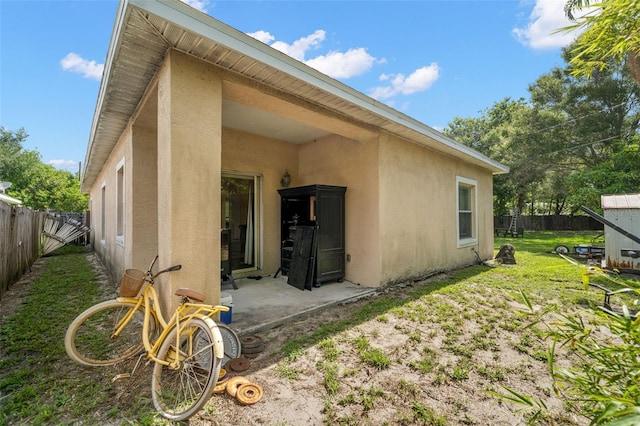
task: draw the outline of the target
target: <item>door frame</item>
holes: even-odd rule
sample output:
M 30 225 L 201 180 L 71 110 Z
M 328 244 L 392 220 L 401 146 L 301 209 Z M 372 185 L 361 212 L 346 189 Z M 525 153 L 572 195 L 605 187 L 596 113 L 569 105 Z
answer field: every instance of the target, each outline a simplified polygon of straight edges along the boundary
M 221 170 L 221 178 L 225 177 L 238 178 L 253 179 L 254 185 L 254 195 L 253 199 L 254 213 L 254 229 L 253 233 L 254 247 L 254 266 L 248 268 L 236 269 L 232 269 L 232 274 L 236 277 L 246 276 L 258 270 L 262 270 L 264 262 L 263 255 L 263 229 L 264 225 L 263 216 L 263 204 L 262 200 L 263 190 L 263 177 L 261 174 Z

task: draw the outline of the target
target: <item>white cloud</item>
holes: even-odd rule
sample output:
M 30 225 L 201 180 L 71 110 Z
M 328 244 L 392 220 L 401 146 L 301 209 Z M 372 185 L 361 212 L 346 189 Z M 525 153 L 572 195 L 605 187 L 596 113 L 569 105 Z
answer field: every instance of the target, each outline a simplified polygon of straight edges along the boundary
M 316 30 L 313 34 L 299 39 L 290 44 L 280 41 L 276 41 L 270 46 L 300 61 L 305 61 L 305 55 L 309 49 L 318 47 L 325 38 L 326 34 L 324 30 Z
M 262 30 L 251 33 L 246 34 L 266 44 L 268 44 L 276 38 L 268 32 Z
M 77 172 L 78 170 L 78 163 L 77 161 L 69 160 L 58 159 L 54 160 L 50 160 L 47 164 L 51 165 L 57 169 L 69 171 L 73 172 Z
M 439 78 L 440 68 L 435 62 L 427 66 L 421 67 L 407 77 L 402 74 L 390 75 L 384 74 L 380 76 L 380 81 L 384 82 L 388 82 L 388 84 L 374 88 L 370 93 L 370 96 L 376 99 L 388 99 L 399 94 L 407 95 L 426 90 Z
M 313 33 L 297 40 L 290 44 L 282 41 L 274 41 L 275 37 L 268 32 L 262 30 L 252 33 L 248 33 L 249 36 L 253 37 L 290 56 L 333 78 L 346 79 L 362 74 L 370 70 L 372 66 L 376 61 L 376 58 L 370 55 L 365 48 L 350 48 L 346 52 L 334 51 L 308 59 L 306 59 L 310 51 L 319 48 L 326 37 L 326 32 L 323 30 L 317 30 Z
M 181 1 L 190 6 L 202 12 L 206 13 L 209 5 L 209 1 L 205 0 L 181 0 Z
M 97 64 L 94 60 L 89 61 L 72 52 L 60 61 L 63 70 L 82 74 L 84 78 L 89 78 L 97 80 L 100 80 L 103 72 L 104 64 Z
M 535 50 L 544 50 L 565 47 L 577 38 L 578 32 L 574 31 L 570 32 L 555 32 L 560 29 L 572 24 L 566 17 L 564 10 L 565 1 L 555 0 L 536 0 L 536 3 L 529 18 L 529 24 L 524 28 L 513 28 L 513 34 L 523 45 L 528 46 Z
M 323 73 L 338 79 L 342 78 L 346 79 L 358 75 L 360 75 L 370 70 L 375 60 L 375 58 L 368 54 L 365 48 L 359 48 L 355 49 L 349 49 L 346 53 L 338 52 L 331 52 L 326 55 L 322 55 L 307 61 L 305 63 Z

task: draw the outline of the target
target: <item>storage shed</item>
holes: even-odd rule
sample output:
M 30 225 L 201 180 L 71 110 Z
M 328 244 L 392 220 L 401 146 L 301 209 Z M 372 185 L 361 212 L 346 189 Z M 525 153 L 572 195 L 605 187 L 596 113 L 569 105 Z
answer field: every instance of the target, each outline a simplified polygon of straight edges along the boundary
M 631 234 L 640 237 L 640 194 L 626 194 L 622 195 L 605 195 L 601 196 L 601 202 L 604 218 Z M 606 266 L 612 268 L 640 270 L 640 244 L 610 227 L 605 225 L 605 248 Z

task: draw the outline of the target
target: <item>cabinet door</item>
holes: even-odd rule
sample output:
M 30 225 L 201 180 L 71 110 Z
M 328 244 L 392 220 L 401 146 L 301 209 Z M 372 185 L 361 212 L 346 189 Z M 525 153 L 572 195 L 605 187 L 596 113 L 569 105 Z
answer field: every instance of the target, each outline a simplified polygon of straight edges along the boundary
M 345 251 L 344 244 L 344 194 L 319 194 L 317 202 L 317 217 L 319 228 L 318 232 L 317 251 L 317 271 L 316 282 L 321 282 L 333 279 L 339 279 L 344 277 L 344 255 Z
M 315 231 L 315 227 L 309 226 L 297 226 L 296 229 L 290 265 L 288 273 L 288 284 L 301 289 L 311 289 L 311 284 L 309 270 L 313 267 L 312 262 L 313 255 L 312 251 Z

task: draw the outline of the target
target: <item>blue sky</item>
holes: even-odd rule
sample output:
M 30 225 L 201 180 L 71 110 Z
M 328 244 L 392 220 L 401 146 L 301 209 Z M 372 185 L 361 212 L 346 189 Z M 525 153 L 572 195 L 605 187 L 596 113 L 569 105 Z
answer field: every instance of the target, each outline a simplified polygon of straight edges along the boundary
M 564 66 L 560 51 L 576 34 L 553 34 L 555 30 L 568 24 L 563 15 L 564 0 L 525 0 L 317 1 L 220 1 L 184 0 L 189 4 L 221 21 L 266 43 L 360 91 L 440 131 L 456 117 L 474 117 L 504 98 L 528 98 L 527 87 L 554 67 Z M 0 0 L 0 126 L 13 131 L 23 128 L 29 135 L 23 147 L 41 152 L 43 162 L 75 172 L 84 160 L 104 62 L 107 53 L 117 7 L 116 0 Z

